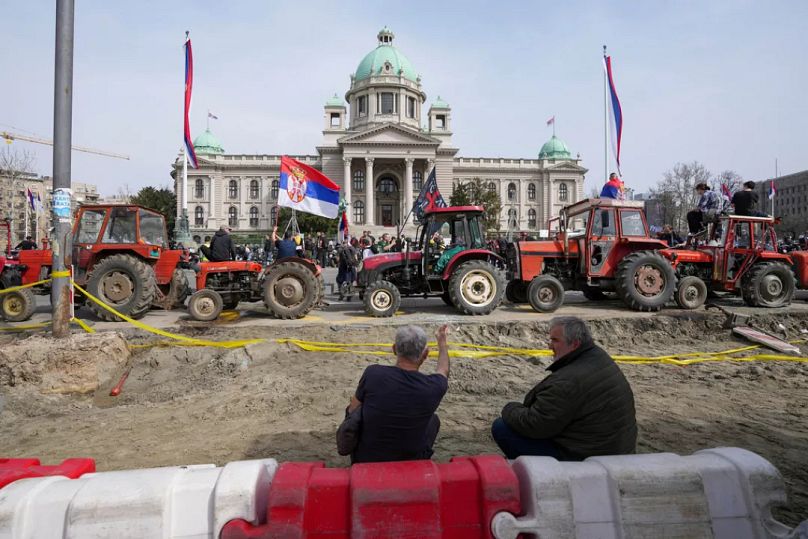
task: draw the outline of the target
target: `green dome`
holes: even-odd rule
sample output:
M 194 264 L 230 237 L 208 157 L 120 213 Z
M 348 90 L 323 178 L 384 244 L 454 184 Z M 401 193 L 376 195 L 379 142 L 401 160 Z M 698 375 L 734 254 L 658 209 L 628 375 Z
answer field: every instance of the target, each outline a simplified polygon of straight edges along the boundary
M 333 97 L 327 100 L 325 104 L 326 107 L 345 107 L 345 104 L 343 99 L 341 98 L 335 93 Z
M 440 96 L 438 96 L 431 106 L 431 108 L 436 109 L 448 109 L 450 108 L 448 103 L 443 100 L 442 100 Z
M 208 128 L 204 133 L 198 136 L 193 142 L 194 149 L 197 154 L 223 154 L 224 150 L 217 138 L 211 133 Z
M 539 153 L 539 159 L 567 159 L 571 158 L 570 152 L 565 143 L 553 135 L 550 140 L 543 145 Z
M 416 83 L 418 76 L 410 61 L 396 48 L 392 44 L 394 35 L 386 26 L 378 34 L 379 43 L 376 49 L 367 54 L 360 63 L 353 78 L 357 81 L 381 74 L 400 75 Z M 390 67 L 388 72 L 384 69 L 388 63 Z

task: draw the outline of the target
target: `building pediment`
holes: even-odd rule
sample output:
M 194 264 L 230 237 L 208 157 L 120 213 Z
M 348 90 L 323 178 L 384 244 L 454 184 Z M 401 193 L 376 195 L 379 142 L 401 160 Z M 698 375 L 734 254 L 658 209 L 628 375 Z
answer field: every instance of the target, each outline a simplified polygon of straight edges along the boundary
M 580 173 L 584 173 L 589 170 L 584 167 L 582 167 L 572 162 L 566 161 L 545 166 L 545 170 L 552 172 L 561 172 Z
M 440 141 L 434 138 L 413 130 L 408 129 L 394 124 L 388 124 L 375 127 L 362 132 L 348 135 L 337 140 L 340 145 L 398 145 L 436 146 L 440 145 Z

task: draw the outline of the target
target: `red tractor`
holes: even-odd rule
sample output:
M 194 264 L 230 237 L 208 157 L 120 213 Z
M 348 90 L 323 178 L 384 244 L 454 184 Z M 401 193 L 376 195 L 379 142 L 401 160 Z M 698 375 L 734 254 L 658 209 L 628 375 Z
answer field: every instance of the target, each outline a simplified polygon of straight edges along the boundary
M 668 246 L 660 240 L 650 237 L 642 202 L 607 199 L 586 199 L 562 209 L 558 220 L 559 228 L 552 239 L 536 241 L 519 241 L 509 245 L 506 255 L 508 266 L 508 286 L 505 297 L 515 303 L 529 302 L 537 312 L 551 312 L 562 306 L 565 290 L 581 290 L 589 300 L 602 300 L 607 292 L 615 292 L 630 308 L 641 311 L 658 311 L 672 298 L 676 288 L 676 276 L 670 262 L 659 252 Z
M 162 214 L 144 207 L 135 205 L 85 205 L 79 208 L 73 227 L 72 263 L 74 270 L 73 280 L 94 296 L 123 314 L 135 319 L 143 317 L 152 305 L 168 309 L 183 304 L 190 291 L 183 269 L 188 267 L 188 251 L 168 249 L 165 220 Z M 19 252 L 16 262 L 10 265 L 6 260 L 0 270 L 0 282 L 4 288 L 31 283 L 48 278 L 51 272 L 52 250 L 25 250 Z M 46 285 L 2 294 L 2 314 L 8 321 L 20 321 L 28 319 L 35 309 L 35 294 L 50 294 L 50 287 Z M 90 300 L 87 307 L 102 320 L 114 321 L 119 318 Z
M 195 320 L 208 321 L 216 319 L 223 309 L 233 309 L 242 301 L 252 302 L 262 301 L 273 316 L 284 319 L 293 319 L 303 317 L 322 300 L 324 289 L 320 266 L 312 261 L 296 257 L 291 257 L 278 260 L 266 268 L 257 262 L 244 261 L 203 262 L 199 264 L 196 280 L 197 291 L 190 297 L 188 311 Z
M 421 225 L 417 249 L 400 252 L 376 255 L 362 261 L 357 279 L 360 297 L 364 302 L 365 312 L 376 317 L 390 317 L 398 310 L 402 296 L 438 296 L 464 314 L 476 315 L 487 314 L 497 308 L 502 301 L 505 289 L 504 260 L 486 248 L 483 221 L 483 209 L 475 206 L 435 208 L 427 212 Z M 442 238 L 451 239 L 447 248 L 433 240 L 437 231 Z
M 747 305 L 759 307 L 781 307 L 791 303 L 796 287 L 808 289 L 808 252 L 796 251 L 786 254 L 778 253 L 773 218 L 729 215 L 710 225 L 705 234 L 707 238 L 719 238 L 711 242 L 699 242 L 692 248 L 661 250 L 660 254 L 669 260 L 679 280 L 674 298 L 680 307 L 691 309 L 700 307 L 706 300 L 708 291 L 732 292 L 740 295 Z

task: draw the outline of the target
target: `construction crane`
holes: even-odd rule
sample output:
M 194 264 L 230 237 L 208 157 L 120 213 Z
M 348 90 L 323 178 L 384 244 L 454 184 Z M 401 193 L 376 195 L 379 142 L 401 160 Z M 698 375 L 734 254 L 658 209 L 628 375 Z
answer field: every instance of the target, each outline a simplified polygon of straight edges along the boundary
M 49 145 L 53 146 L 53 141 L 47 139 L 3 131 L 0 134 L 0 138 L 4 139 L 9 144 L 16 140 L 25 141 L 40 144 Z M 129 156 L 80 146 L 70 146 L 74 150 L 114 158 L 129 160 Z

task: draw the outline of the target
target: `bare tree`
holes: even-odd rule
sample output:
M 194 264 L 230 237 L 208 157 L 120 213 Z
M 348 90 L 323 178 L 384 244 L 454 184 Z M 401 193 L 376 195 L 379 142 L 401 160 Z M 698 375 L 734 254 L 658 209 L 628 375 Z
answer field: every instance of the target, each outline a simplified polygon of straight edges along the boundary
M 27 150 L 20 150 L 6 146 L 0 153 L 0 218 L 10 218 L 13 224 L 13 210 L 14 194 L 19 187 L 18 180 L 34 173 L 35 155 Z M 22 232 L 23 237 L 31 233 L 30 229 Z M 21 230 L 25 227 L 20 224 L 14 227 Z M 2 242 L 5 243 L 5 235 L 2 235 Z
M 710 173 L 703 164 L 694 161 L 690 163 L 678 163 L 670 170 L 665 172 L 662 179 L 658 181 L 655 187 L 650 189 L 651 198 L 657 200 L 660 204 L 660 213 L 667 219 L 661 224 L 670 224 L 677 230 L 685 230 L 687 222 L 686 218 L 687 212 L 694 208 L 698 201 L 694 187 L 700 183 L 710 183 Z

